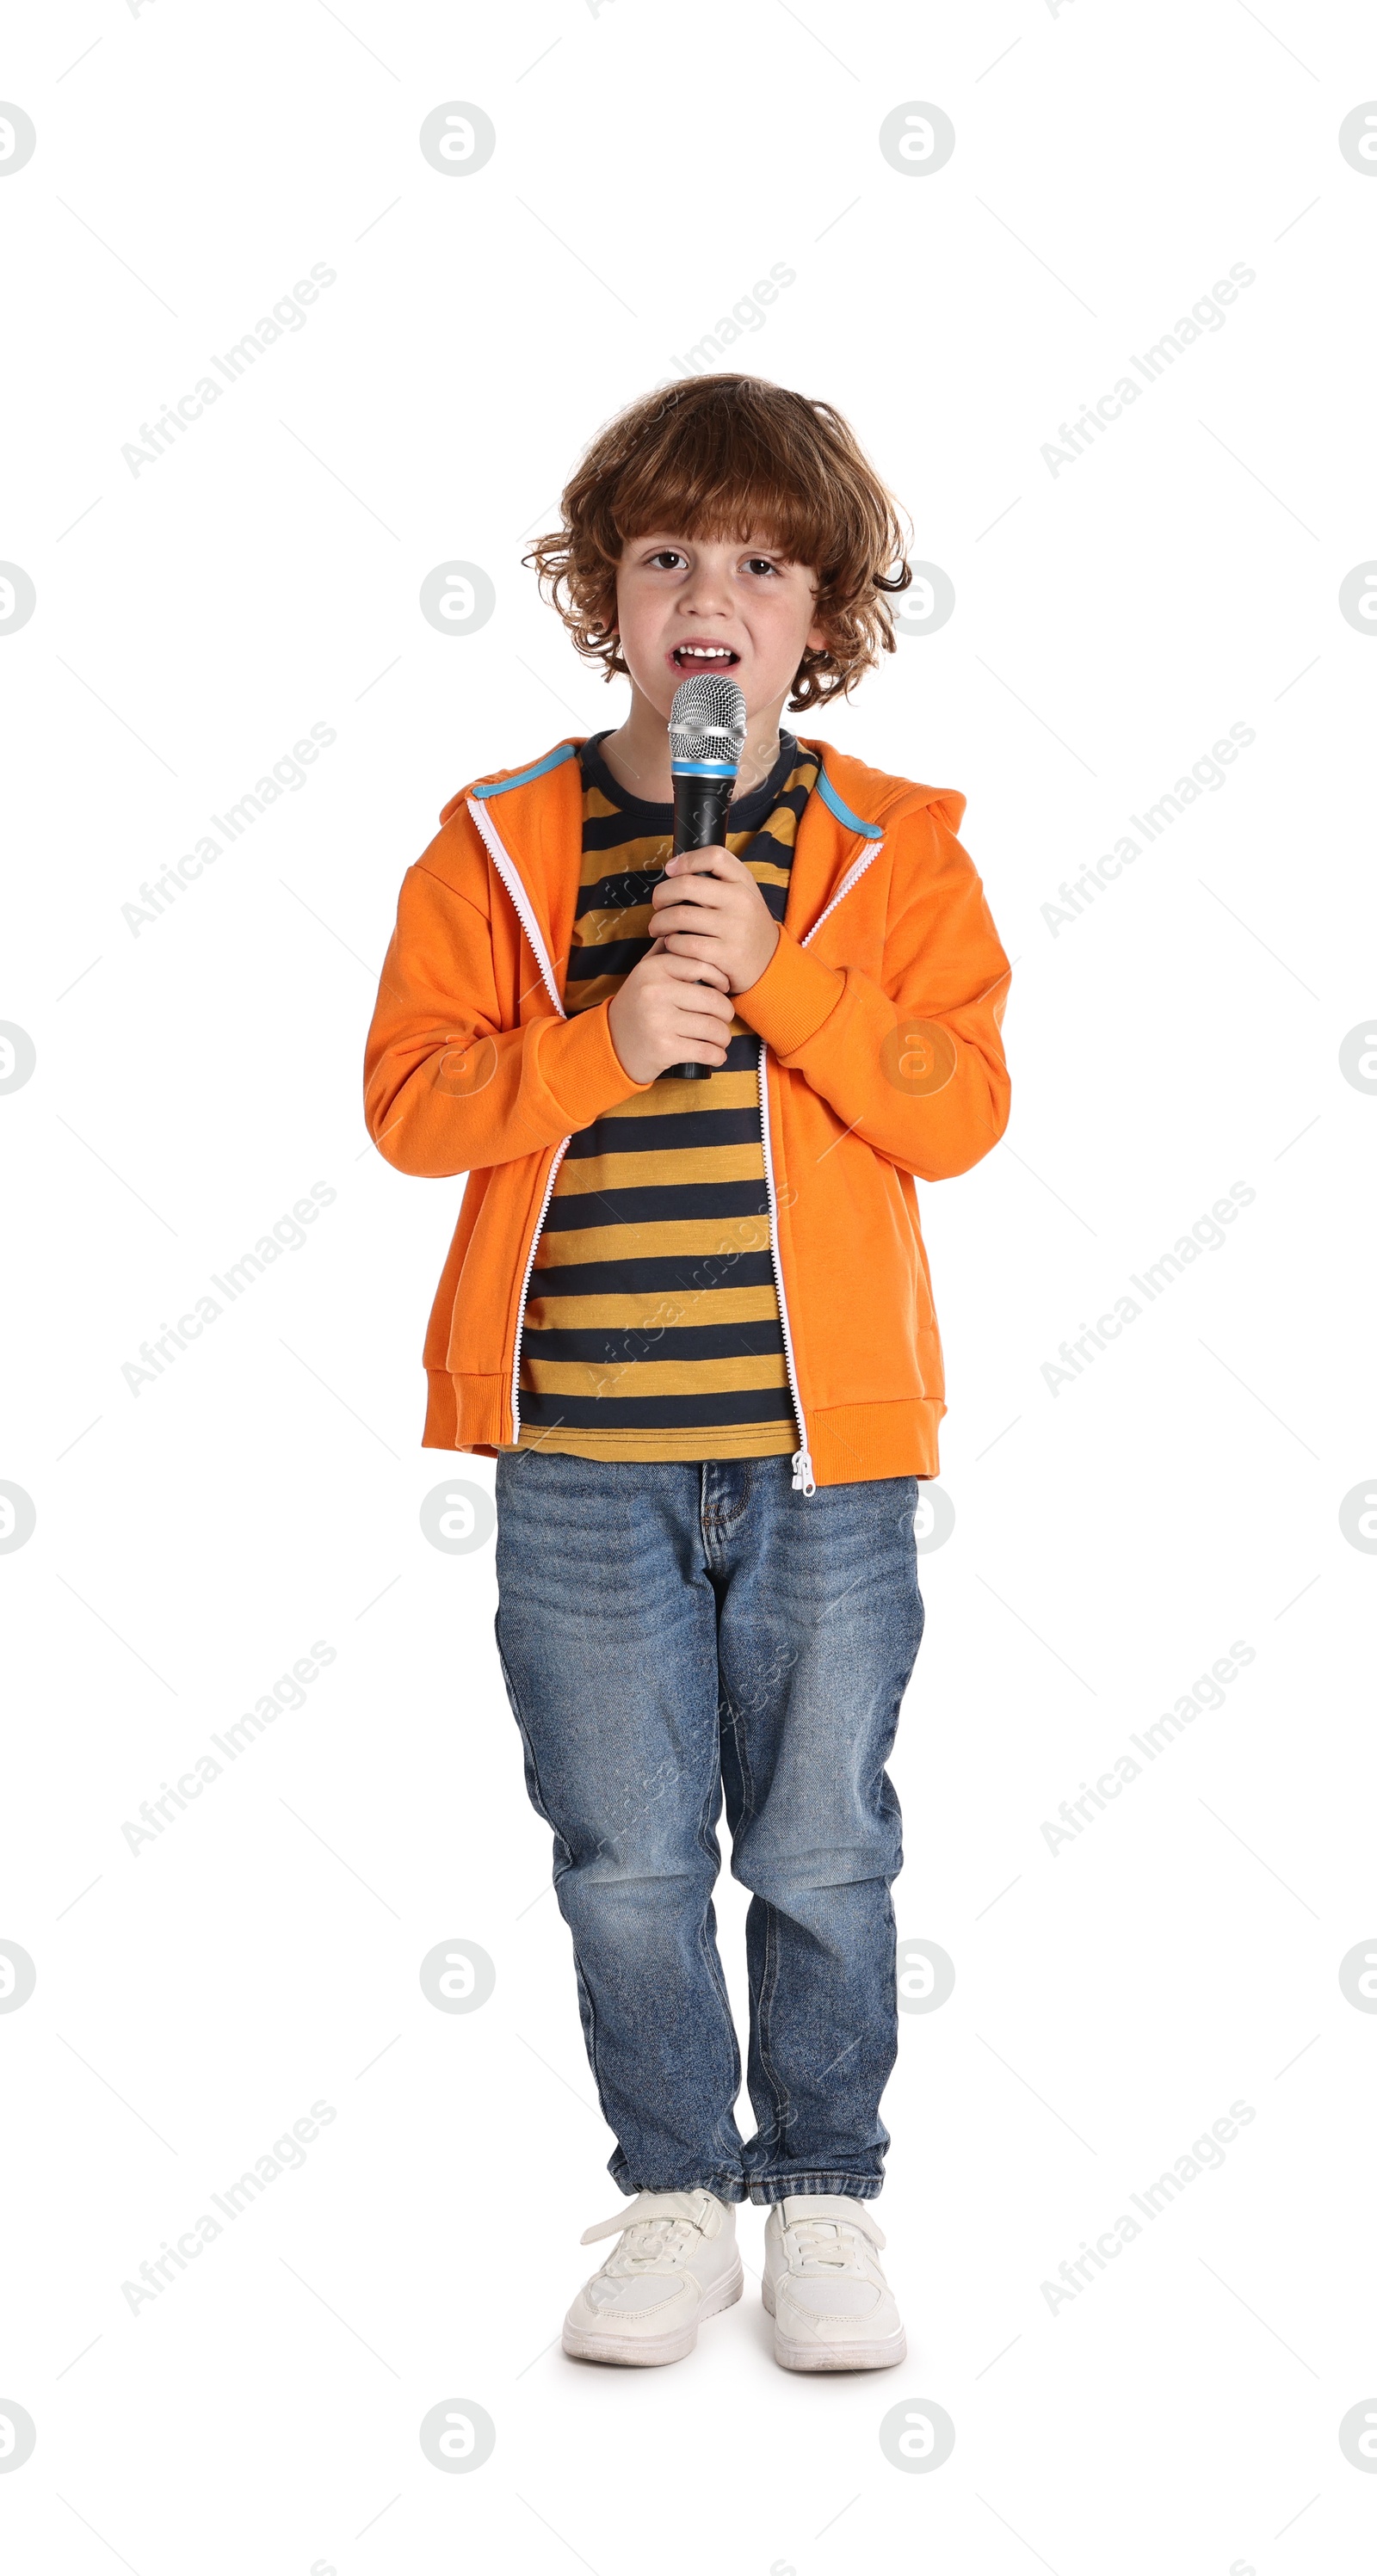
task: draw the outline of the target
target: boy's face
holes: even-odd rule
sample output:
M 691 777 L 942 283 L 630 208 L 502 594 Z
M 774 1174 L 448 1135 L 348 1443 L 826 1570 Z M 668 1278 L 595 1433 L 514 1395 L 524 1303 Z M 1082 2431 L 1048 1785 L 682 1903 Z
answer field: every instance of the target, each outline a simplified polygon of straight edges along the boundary
M 728 671 L 744 692 L 749 720 L 779 708 L 790 689 L 805 648 L 823 649 L 828 638 L 812 617 L 817 574 L 791 561 L 762 535 L 744 541 L 682 537 L 670 531 L 655 530 L 626 544 L 616 573 L 616 614 L 623 655 L 636 690 L 667 721 L 675 693 L 686 675 L 697 670 Z

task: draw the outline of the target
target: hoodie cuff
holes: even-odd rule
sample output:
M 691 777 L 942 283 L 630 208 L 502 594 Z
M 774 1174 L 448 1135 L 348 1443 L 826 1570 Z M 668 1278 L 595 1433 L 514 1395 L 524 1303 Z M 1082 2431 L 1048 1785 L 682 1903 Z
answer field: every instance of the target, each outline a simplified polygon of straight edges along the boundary
M 634 1081 L 618 1058 L 611 1034 L 607 1003 L 548 1026 L 540 1051 L 539 1073 L 555 1103 L 567 1132 L 578 1132 L 625 1099 L 652 1086 Z
M 734 996 L 737 1011 L 781 1059 L 795 1053 L 815 1035 L 844 995 L 845 975 L 809 955 L 787 929 L 782 928 L 770 963 L 755 983 Z

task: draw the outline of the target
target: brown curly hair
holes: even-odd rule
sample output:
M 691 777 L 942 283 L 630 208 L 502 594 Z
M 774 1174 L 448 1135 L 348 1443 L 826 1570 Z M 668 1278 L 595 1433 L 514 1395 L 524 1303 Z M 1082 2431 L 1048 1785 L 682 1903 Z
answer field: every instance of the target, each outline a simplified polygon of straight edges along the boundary
M 655 527 L 691 537 L 761 536 L 819 576 L 814 615 L 828 636 L 827 647 L 806 649 L 793 680 L 792 712 L 848 694 L 882 651 L 896 650 L 889 598 L 911 584 L 898 505 L 871 465 L 848 424 L 832 406 L 747 374 L 715 374 L 674 382 L 626 407 L 596 435 L 561 496 L 562 526 L 536 539 L 526 556 L 584 659 L 602 663 L 605 679 L 628 674 L 615 629 L 616 568 L 626 544 Z

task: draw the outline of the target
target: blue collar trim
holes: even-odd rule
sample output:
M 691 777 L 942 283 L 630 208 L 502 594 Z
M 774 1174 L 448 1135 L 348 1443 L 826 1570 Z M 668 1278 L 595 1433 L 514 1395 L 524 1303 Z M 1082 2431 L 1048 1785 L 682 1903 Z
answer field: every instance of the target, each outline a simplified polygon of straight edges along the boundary
M 528 784 L 576 755 L 576 745 L 567 741 L 558 745 L 535 764 L 495 783 L 475 785 L 469 792 L 475 799 L 486 801 Z M 884 838 L 884 826 L 860 818 L 843 800 L 820 764 L 816 785 L 818 793 L 829 810 L 843 826 L 872 841 Z
M 884 826 L 864 820 L 855 814 L 840 796 L 831 783 L 824 768 L 820 765 L 816 784 L 818 792 L 826 806 L 843 825 L 869 839 L 877 840 L 884 838 Z
M 577 755 L 576 746 L 569 741 L 559 745 L 533 765 L 494 784 L 475 785 L 469 792 L 476 799 L 487 800 L 523 786 Z

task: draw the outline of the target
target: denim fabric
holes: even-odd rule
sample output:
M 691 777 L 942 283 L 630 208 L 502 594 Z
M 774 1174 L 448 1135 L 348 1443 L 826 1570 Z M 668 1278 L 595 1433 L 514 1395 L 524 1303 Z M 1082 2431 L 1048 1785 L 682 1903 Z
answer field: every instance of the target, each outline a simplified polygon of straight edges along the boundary
M 923 1629 L 913 1532 L 918 1480 L 910 1476 L 793 1492 L 788 1459 L 607 1463 L 530 1451 L 497 1460 L 498 1649 L 523 1742 L 528 1795 L 554 1832 L 554 1884 L 572 1939 L 584 2036 L 604 2115 L 619 2142 L 608 2168 L 624 2193 L 706 2187 L 723 2199 L 769 2203 L 797 2193 L 878 2194 L 888 2136 L 878 2105 L 897 2052 L 895 1926 L 890 1887 L 902 1861 L 899 1801 L 884 1769 Z M 744 2145 L 734 2115 L 742 2068 L 717 1947 L 714 1903 L 724 1792 L 734 1875 L 748 1887 L 749 2093 L 757 2131 Z

